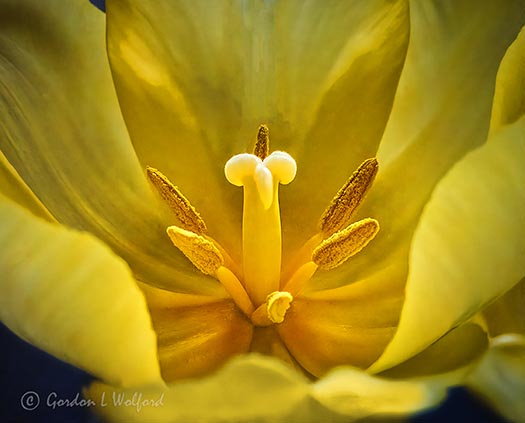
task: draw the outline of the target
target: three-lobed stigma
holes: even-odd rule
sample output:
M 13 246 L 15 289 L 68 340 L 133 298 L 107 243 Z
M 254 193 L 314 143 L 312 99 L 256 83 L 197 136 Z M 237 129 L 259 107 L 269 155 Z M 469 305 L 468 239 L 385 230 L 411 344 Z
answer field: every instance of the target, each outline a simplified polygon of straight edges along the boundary
M 253 154 L 241 153 L 228 160 L 224 168 L 226 179 L 232 184 L 243 188 L 242 248 L 242 262 L 235 267 L 242 270 L 237 274 L 224 258 L 229 256 L 219 243 L 206 234 L 206 225 L 198 212 L 174 185 L 160 171 L 148 167 L 147 174 L 153 185 L 175 213 L 180 225 L 167 227 L 167 233 L 173 243 L 200 271 L 217 279 L 221 282 L 233 300 L 256 327 L 282 323 L 286 317 L 286 312 L 293 304 L 293 297 L 298 295 L 318 269 L 329 270 L 339 266 L 363 249 L 375 236 L 379 230 L 379 224 L 375 219 L 367 218 L 350 224 L 351 217 L 371 186 L 378 170 L 378 164 L 375 158 L 365 160 L 334 197 L 319 220 L 319 232 L 310 238 L 301 249 L 290 271 L 282 272 L 282 238 L 279 198 L 279 184 L 286 185 L 294 180 L 297 170 L 296 162 L 288 153 L 281 151 L 270 152 L 268 127 L 262 124 L 258 130 Z

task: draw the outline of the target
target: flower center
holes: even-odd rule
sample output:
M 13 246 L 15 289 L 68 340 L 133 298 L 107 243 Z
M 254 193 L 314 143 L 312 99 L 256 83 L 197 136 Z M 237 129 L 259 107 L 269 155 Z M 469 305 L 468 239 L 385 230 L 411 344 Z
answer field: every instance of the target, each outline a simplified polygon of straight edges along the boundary
M 233 156 L 225 165 L 225 175 L 228 181 L 244 189 L 242 229 L 242 264 L 236 266 L 218 242 L 207 235 L 206 225 L 196 210 L 177 188 L 157 169 L 147 168 L 147 174 L 155 187 L 174 212 L 181 225 L 167 227 L 167 233 L 175 246 L 202 272 L 218 279 L 223 285 L 237 305 L 257 327 L 282 323 L 295 295 L 299 294 L 306 283 L 319 268 L 329 270 L 340 265 L 367 245 L 377 234 L 380 226 L 376 220 L 367 218 L 349 225 L 349 220 L 371 185 L 378 168 L 376 159 L 367 159 L 350 178 L 336 195 L 321 217 L 319 224 L 319 232 L 313 235 L 297 253 L 288 276 L 284 276 L 281 263 L 282 239 L 279 200 L 279 184 L 289 184 L 295 177 L 297 169 L 295 160 L 286 152 L 276 151 L 269 154 L 269 130 L 264 124 L 259 129 L 253 154 L 243 153 Z M 233 272 L 237 268 L 242 269 L 241 276 Z

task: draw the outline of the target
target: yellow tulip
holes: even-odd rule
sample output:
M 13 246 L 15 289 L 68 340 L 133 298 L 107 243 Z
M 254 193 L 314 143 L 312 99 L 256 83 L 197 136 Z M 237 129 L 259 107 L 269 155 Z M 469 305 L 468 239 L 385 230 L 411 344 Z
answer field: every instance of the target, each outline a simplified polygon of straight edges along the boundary
M 37 346 L 99 378 L 85 393 L 109 421 L 351 421 L 366 417 L 405 416 L 441 402 L 450 385 L 467 385 L 510 420 L 525 421 L 525 322 L 524 318 L 525 208 L 525 2 L 361 1 L 171 1 L 107 0 L 106 16 L 84 0 L 0 0 L 0 217 L 0 318 L 13 332 Z M 139 405 L 103 404 L 103 398 L 131 398 L 140 392 Z

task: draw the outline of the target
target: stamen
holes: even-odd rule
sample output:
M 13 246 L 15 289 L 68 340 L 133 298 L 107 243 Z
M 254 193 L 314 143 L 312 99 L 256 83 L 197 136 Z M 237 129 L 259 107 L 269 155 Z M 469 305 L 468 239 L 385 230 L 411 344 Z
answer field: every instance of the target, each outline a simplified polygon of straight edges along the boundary
M 202 236 L 190 231 L 174 226 L 167 227 L 167 233 L 174 245 L 202 272 L 209 275 L 215 275 L 217 271 L 224 263 L 222 255 L 215 245 Z
M 346 229 L 337 232 L 321 243 L 313 252 L 311 260 L 321 268 L 327 270 L 332 269 L 344 263 L 347 259 L 361 251 L 375 236 L 379 230 L 379 223 L 373 219 L 367 218 L 350 225 Z
M 147 174 L 150 180 L 163 198 L 168 204 L 180 222 L 182 227 L 187 230 L 199 234 L 204 234 L 207 230 L 205 223 L 196 210 L 178 189 L 178 188 L 171 183 L 166 176 L 156 169 L 151 167 L 147 167 Z
M 289 292 L 283 291 L 275 291 L 268 295 L 265 302 L 254 311 L 251 317 L 252 323 L 257 326 L 268 326 L 275 323 L 283 323 L 285 315 L 290 306 L 291 302 L 293 301 L 293 297 Z
M 231 270 L 223 266 L 222 266 L 217 269 L 216 276 L 239 307 L 248 317 L 253 313 L 254 307 L 244 288 L 239 280 Z
M 253 154 L 263 160 L 269 155 L 269 128 L 264 124 L 259 126 L 256 142 Z
M 323 214 L 320 220 L 320 228 L 326 236 L 330 236 L 345 226 L 353 213 L 359 205 L 370 188 L 378 170 L 378 163 L 375 158 L 371 158 L 364 161 L 339 191 Z
M 293 295 L 297 296 L 301 291 L 306 282 L 311 279 L 314 274 L 318 268 L 318 265 L 312 261 L 308 261 L 298 268 L 289 279 L 284 286 L 285 289 Z

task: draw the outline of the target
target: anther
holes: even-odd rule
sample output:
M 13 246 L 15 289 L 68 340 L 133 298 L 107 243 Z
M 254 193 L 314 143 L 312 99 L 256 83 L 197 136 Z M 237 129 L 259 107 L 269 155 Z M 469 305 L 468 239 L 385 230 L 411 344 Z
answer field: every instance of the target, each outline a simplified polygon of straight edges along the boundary
M 187 230 L 199 234 L 204 234 L 207 230 L 205 223 L 196 210 L 184 196 L 177 187 L 172 184 L 165 175 L 164 175 L 158 170 L 151 167 L 147 167 L 147 174 L 150 180 L 164 200 L 166 201 L 178 219 L 182 227 Z
M 174 226 L 169 226 L 166 231 L 172 242 L 192 263 L 196 267 L 202 272 L 209 275 L 215 275 L 218 269 L 225 263 L 222 255 L 216 246 L 211 242 L 202 236 L 193 232 Z
M 322 242 L 312 253 L 312 261 L 322 269 L 328 270 L 336 267 L 344 263 L 347 259 L 361 251 L 375 236 L 379 230 L 379 223 L 373 219 L 367 218 L 354 223 L 343 230 L 337 232 Z
M 259 126 L 255 145 L 254 149 L 253 154 L 263 160 L 269 155 L 269 130 L 267 126 L 263 124 Z
M 371 158 L 364 161 L 338 192 L 320 219 L 320 228 L 326 236 L 330 236 L 342 228 L 348 223 L 350 218 L 363 199 L 373 182 L 378 170 L 378 163 L 375 158 Z
M 285 315 L 290 306 L 291 302 L 293 301 L 293 297 L 289 292 L 283 291 L 276 291 L 269 294 L 266 298 L 266 302 L 260 305 L 253 313 L 251 317 L 252 323 L 256 326 L 268 326 L 277 323 L 283 323 Z

